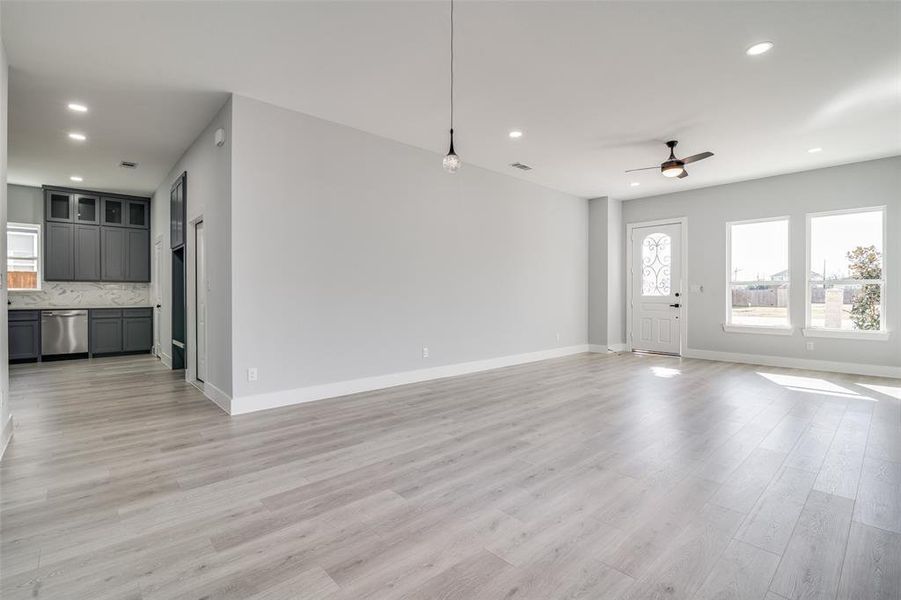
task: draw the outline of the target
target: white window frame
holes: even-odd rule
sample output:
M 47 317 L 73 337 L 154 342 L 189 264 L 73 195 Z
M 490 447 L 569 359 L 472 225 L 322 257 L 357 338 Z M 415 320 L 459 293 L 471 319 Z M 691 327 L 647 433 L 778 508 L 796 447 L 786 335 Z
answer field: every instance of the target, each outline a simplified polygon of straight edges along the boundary
M 9 288 L 7 292 L 33 292 L 42 290 L 43 278 L 43 234 L 41 224 L 35 223 L 28 223 L 8 222 L 6 227 L 7 237 L 9 236 L 10 229 L 16 229 L 34 231 L 37 235 L 37 269 L 37 288 Z M 9 272 L 9 260 L 24 257 L 12 257 L 8 256 L 8 246 L 5 250 L 7 257 L 6 271 Z
M 836 338 L 885 341 L 889 339 L 891 333 L 886 329 L 887 319 L 887 276 L 888 270 L 887 253 L 887 214 L 886 205 L 879 206 L 845 209 L 813 213 L 806 213 L 806 263 L 805 286 L 805 327 L 802 335 L 809 337 Z M 877 284 L 881 285 L 880 302 L 880 330 L 876 331 L 837 329 L 811 326 L 811 289 L 812 281 L 810 277 L 811 267 L 812 241 L 811 228 L 813 218 L 831 216 L 861 213 L 867 212 L 882 212 L 882 278 L 878 280 L 867 280 L 845 279 L 829 282 L 835 285 L 856 285 Z M 826 274 L 822 273 L 825 282 Z
M 791 217 L 787 215 L 771 217 L 726 222 L 726 283 L 725 306 L 725 320 L 722 326 L 724 331 L 728 333 L 744 333 L 778 335 L 793 335 L 794 329 L 791 320 L 791 299 L 793 286 L 791 264 Z M 771 222 L 787 221 L 787 267 L 788 279 L 784 281 L 771 280 L 749 281 L 732 281 L 732 226 Z M 732 285 L 781 285 L 787 283 L 789 292 L 786 299 L 786 307 L 788 318 L 788 324 L 775 326 L 736 324 L 732 323 Z

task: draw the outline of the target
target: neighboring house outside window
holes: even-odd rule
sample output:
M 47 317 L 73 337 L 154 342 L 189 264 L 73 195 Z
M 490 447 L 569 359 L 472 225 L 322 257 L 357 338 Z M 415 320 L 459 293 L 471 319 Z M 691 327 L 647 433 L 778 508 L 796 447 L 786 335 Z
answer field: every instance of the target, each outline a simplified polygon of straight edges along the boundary
M 41 289 L 41 226 L 36 224 L 7 223 L 7 287 L 9 291 L 32 291 Z
M 785 331 L 790 329 L 789 221 L 788 216 L 768 219 L 727 223 L 728 251 L 728 268 L 727 319 L 724 325 L 725 330 L 748 328 Z

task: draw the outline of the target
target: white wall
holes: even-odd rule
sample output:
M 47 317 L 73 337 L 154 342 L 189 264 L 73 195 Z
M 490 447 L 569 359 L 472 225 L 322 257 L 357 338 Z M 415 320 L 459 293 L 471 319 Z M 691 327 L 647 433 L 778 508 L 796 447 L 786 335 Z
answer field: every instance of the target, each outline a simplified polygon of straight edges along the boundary
M 237 95 L 233 99 L 233 250 L 234 398 L 238 398 L 445 365 L 587 344 L 588 201 L 468 165 L 454 176 L 443 172 L 439 155 Z M 245 377 L 248 367 L 259 368 L 259 380 L 250 384 Z M 422 358 L 422 346 L 430 347 L 431 358 Z
M 165 359 L 171 360 L 171 265 L 169 193 L 171 185 L 182 172 L 187 172 L 187 222 L 203 219 L 206 235 L 208 291 L 208 371 L 206 383 L 210 394 L 230 394 L 232 374 L 231 263 L 231 191 L 232 103 L 230 99 L 178 161 L 153 195 L 152 204 L 152 243 L 161 238 L 163 242 L 161 280 L 163 303 L 160 335 Z M 193 228 L 189 227 L 186 236 L 186 261 L 190 268 L 187 275 L 189 298 L 194 294 L 194 245 Z M 214 132 L 221 127 L 226 131 L 226 142 L 221 148 L 214 144 Z M 194 327 L 188 326 L 188 346 L 192 352 L 196 345 Z M 193 363 L 186 376 L 193 380 Z M 186 323 L 193 323 L 193 313 L 189 312 Z
M 588 340 L 595 351 L 603 351 L 607 349 L 608 326 L 608 268 L 610 264 L 608 257 L 608 207 L 609 201 L 606 196 L 589 200 L 589 215 L 588 219 L 589 237 L 589 246 L 588 299 L 589 305 L 588 328 Z
M 2 277 L 0 284 L 0 329 L 3 333 L 0 337 L 0 457 L 5 450 L 12 433 L 12 416 L 9 403 L 8 358 L 8 323 L 6 274 L 7 254 L 6 225 L 7 221 L 7 152 L 8 128 L 8 62 L 4 46 L 0 38 L 0 225 L 0 258 L 3 266 L 0 270 Z
M 623 211 L 622 202 L 611 198 L 607 204 L 607 216 L 606 220 L 607 230 L 606 242 L 608 256 L 606 300 L 607 316 L 607 349 L 621 351 L 626 349 L 625 342 L 625 265 Z
M 623 222 L 630 223 L 675 217 L 687 217 L 688 283 L 704 285 L 703 293 L 687 293 L 685 299 L 688 317 L 687 346 L 693 350 L 760 355 L 871 365 L 901 366 L 901 208 L 901 157 L 888 158 L 623 202 Z M 806 338 L 801 333 L 805 318 L 805 296 L 803 275 L 806 261 L 806 213 L 887 205 L 886 273 L 887 327 L 892 333 L 889 341 Z M 791 216 L 790 234 L 791 244 L 790 267 L 795 279 L 791 288 L 791 320 L 797 331 L 791 337 L 724 332 L 726 281 L 726 222 L 784 215 Z M 815 349 L 809 352 L 804 346 L 806 341 L 814 341 Z

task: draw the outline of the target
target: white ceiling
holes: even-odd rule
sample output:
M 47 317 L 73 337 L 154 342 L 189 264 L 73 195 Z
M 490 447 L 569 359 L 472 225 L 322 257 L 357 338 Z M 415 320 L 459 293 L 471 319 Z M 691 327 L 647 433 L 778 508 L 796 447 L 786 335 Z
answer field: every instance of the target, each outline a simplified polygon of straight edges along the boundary
M 473 164 L 586 197 L 606 195 L 623 199 L 880 157 L 901 154 L 901 3 L 778 2 L 555 2 L 457 2 L 456 147 L 465 164 Z M 86 178 L 82 186 L 150 192 L 232 91 L 440 153 L 446 151 L 448 120 L 448 2 L 63 2 L 3 1 L 2 32 L 10 62 L 10 181 L 28 183 L 66 183 L 75 170 Z M 662 141 L 678 138 L 680 156 L 710 150 L 717 156 L 690 167 L 690 178 L 669 181 L 653 171 L 625 176 L 624 169 L 656 165 L 667 156 Z M 748 58 L 743 49 L 762 39 L 777 43 L 769 54 Z M 91 112 L 79 118 L 64 109 L 72 98 L 89 104 Z M 90 139 L 78 147 L 65 138 L 66 130 L 83 129 Z M 115 166 L 123 159 L 140 161 L 140 170 L 129 173 Z M 517 160 L 535 167 L 524 174 L 507 166 Z M 525 131 L 516 142 L 506 136 L 513 127 Z

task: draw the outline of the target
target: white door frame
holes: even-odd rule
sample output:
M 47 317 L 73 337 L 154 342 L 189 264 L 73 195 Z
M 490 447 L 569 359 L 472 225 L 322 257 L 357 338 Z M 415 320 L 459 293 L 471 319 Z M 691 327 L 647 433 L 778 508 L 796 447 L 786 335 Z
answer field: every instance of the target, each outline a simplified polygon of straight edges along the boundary
M 185 326 L 186 347 L 185 364 L 185 380 L 199 389 L 204 390 L 204 383 L 197 379 L 196 367 L 197 361 L 196 354 L 197 348 L 196 331 L 197 309 L 196 302 L 197 298 L 196 289 L 196 225 L 204 220 L 202 213 L 189 220 L 185 233 L 185 267 L 186 271 L 185 294 L 186 305 Z
M 164 254 L 163 249 L 163 239 L 162 235 L 158 235 L 154 240 L 153 245 L 153 279 L 152 292 L 154 297 L 152 298 L 153 308 L 153 326 L 154 344 L 153 353 L 158 358 L 163 359 L 161 322 L 162 314 L 162 308 L 158 308 L 157 305 L 162 305 L 163 289 L 163 265 L 162 263 Z
M 195 319 L 194 323 L 195 333 L 195 379 L 202 383 L 208 375 L 208 338 L 207 334 L 208 328 L 206 309 L 208 305 L 207 293 L 208 289 L 208 282 L 206 244 L 206 228 L 202 219 L 194 223 L 193 227 L 195 244 Z M 203 311 L 201 311 L 200 299 L 203 299 Z M 202 362 L 204 368 L 201 374 L 201 367 Z M 201 332 L 201 322 L 204 326 Z
M 680 294 L 679 323 L 679 330 L 680 344 L 679 355 L 684 356 L 687 346 L 687 312 L 686 308 L 687 294 L 688 268 L 687 257 L 688 253 L 687 224 L 687 217 L 677 217 L 650 221 L 626 223 L 626 272 L 627 276 L 626 329 L 626 344 L 629 351 L 634 351 L 633 338 L 633 239 L 633 229 L 676 224 L 680 226 L 681 244 L 680 257 L 681 275 L 679 283 Z

